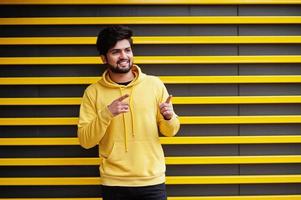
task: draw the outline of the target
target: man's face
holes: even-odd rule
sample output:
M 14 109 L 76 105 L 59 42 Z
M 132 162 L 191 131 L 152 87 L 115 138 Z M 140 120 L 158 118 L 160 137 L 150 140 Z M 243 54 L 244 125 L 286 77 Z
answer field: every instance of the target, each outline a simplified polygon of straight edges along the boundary
M 117 42 L 115 46 L 110 49 L 109 50 L 106 55 L 106 57 L 102 56 L 103 61 L 107 64 L 112 73 L 126 73 L 130 71 L 132 67 L 133 63 L 133 54 L 130 43 L 128 40 L 124 39 Z

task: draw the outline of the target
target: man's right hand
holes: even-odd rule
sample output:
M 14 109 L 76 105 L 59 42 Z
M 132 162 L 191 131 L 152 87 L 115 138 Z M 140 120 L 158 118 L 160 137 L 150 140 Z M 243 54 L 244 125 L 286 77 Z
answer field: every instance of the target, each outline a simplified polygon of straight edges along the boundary
M 111 112 L 114 117 L 120 114 L 121 113 L 125 113 L 129 111 L 129 107 L 128 103 L 123 102 L 121 102 L 125 99 L 129 97 L 129 95 L 127 94 L 125 95 L 124 95 L 115 100 L 109 105 L 108 106 L 109 111 Z

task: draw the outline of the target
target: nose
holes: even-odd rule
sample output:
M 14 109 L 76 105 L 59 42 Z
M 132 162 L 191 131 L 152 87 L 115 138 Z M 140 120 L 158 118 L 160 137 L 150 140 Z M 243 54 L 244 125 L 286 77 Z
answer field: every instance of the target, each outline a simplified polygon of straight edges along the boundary
M 125 51 L 121 51 L 120 56 L 120 58 L 126 58 L 127 57 Z

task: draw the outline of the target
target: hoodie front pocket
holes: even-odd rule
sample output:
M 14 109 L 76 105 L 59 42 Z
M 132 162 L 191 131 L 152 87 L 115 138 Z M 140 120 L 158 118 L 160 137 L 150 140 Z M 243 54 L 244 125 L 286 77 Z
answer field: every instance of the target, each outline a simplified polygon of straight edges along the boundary
M 103 173 L 110 176 L 143 177 L 155 176 L 160 175 L 165 172 L 165 163 L 164 154 L 159 140 L 150 142 L 148 141 L 128 141 L 128 151 L 125 150 L 125 146 L 124 142 L 115 142 L 113 146 L 112 151 L 106 159 L 104 158 L 102 163 L 102 167 Z

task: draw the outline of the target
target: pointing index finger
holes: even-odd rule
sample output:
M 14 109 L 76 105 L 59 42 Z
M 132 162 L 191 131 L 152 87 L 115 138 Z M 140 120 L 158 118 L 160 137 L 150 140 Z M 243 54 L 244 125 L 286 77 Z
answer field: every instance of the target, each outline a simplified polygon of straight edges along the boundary
M 169 95 L 165 102 L 166 103 L 170 103 L 172 96 L 173 95 Z
M 126 94 L 122 96 L 115 100 L 122 102 L 120 101 L 122 101 L 130 96 L 127 94 Z

